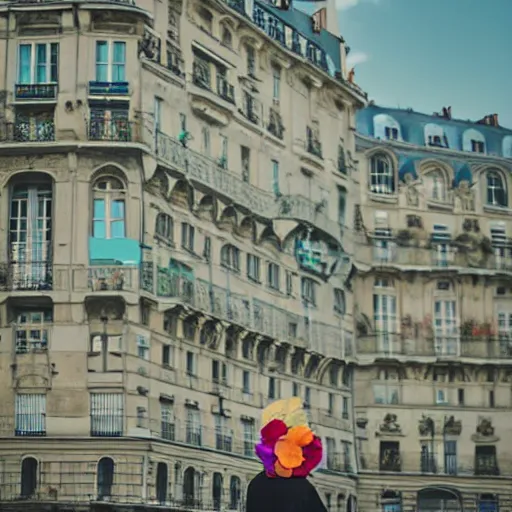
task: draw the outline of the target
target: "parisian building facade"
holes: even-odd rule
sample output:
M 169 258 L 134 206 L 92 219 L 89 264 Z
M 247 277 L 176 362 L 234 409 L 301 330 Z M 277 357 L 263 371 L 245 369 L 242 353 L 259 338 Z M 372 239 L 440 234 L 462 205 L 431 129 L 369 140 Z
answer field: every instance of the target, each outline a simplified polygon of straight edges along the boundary
M 313 427 L 324 441 L 325 459 L 313 479 L 329 511 L 510 510 L 510 415 L 509 278 L 511 268 L 508 175 L 512 153 L 512 133 L 498 127 L 493 115 L 476 124 L 453 120 L 448 108 L 436 117 L 370 106 L 346 66 L 347 47 L 341 37 L 301 11 L 260 0 L 214 0 L 35 2 L 17 0 L 0 5 L 3 104 L 0 108 L 1 223 L 0 380 L 0 506 L 2 510 L 160 507 L 184 510 L 242 510 L 247 483 L 261 467 L 253 454 L 261 408 L 278 397 L 302 396 Z
M 355 192 L 350 177 L 355 165 L 355 114 L 366 102 L 365 94 L 346 77 L 344 40 L 313 24 L 310 16 L 295 9 L 279 9 L 265 1 L 217 0 L 30 2 L 18 0 L 0 5 L 0 43 L 2 96 L 0 158 L 2 173 L 2 281 L 0 363 L 0 500 L 2 510 L 111 506 L 148 506 L 209 510 L 241 510 L 247 483 L 261 468 L 253 454 L 261 408 L 281 396 L 303 396 L 312 424 L 326 445 L 326 458 L 314 481 L 329 507 L 352 511 L 356 506 L 357 488 L 352 395 L 354 346 L 351 241 L 343 239 L 354 209 L 348 205 Z

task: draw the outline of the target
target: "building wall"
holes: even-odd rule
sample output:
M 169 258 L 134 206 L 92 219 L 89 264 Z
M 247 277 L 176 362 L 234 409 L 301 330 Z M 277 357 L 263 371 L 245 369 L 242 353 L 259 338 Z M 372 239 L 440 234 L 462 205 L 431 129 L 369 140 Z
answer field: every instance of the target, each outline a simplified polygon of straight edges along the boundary
M 300 27 L 299 50 L 275 41 L 279 34 L 267 28 L 267 33 L 221 1 L 156 3 L 63 4 L 0 10 L 4 36 L 0 46 L 6 64 L 0 71 L 5 100 L 0 143 L 2 176 L 0 253 L 2 257 L 1 302 L 0 498 L 5 502 L 23 497 L 46 501 L 93 500 L 198 505 L 219 508 L 219 495 L 230 508 L 240 508 L 246 483 L 260 468 L 252 453 L 261 409 L 273 399 L 299 393 L 307 403 L 314 428 L 325 441 L 327 455 L 315 481 L 326 502 L 341 509 L 357 495 L 352 406 L 353 300 L 346 281 L 352 265 L 352 245 L 344 227 L 352 221 L 355 111 L 366 101 L 361 90 L 341 78 L 343 42 L 324 31 L 314 35 L 304 13 L 280 13 L 269 7 L 264 16 L 277 16 L 288 37 L 294 25 Z M 254 65 L 248 63 L 247 47 L 254 49 Z
M 358 271 L 354 292 L 357 351 L 354 392 L 359 456 L 359 504 L 364 509 L 437 509 L 445 507 L 472 509 L 510 508 L 509 482 L 511 467 L 508 417 L 512 399 L 510 379 L 510 331 L 508 326 L 510 266 L 508 187 L 510 160 L 498 150 L 510 131 L 498 127 L 478 124 L 373 106 L 357 114 L 360 205 L 356 207 L 354 242 Z M 467 131 L 482 133 L 489 151 L 479 154 L 462 144 Z M 441 142 L 430 139 L 424 134 L 434 126 L 441 127 Z M 503 193 L 494 194 L 494 176 L 503 177 Z

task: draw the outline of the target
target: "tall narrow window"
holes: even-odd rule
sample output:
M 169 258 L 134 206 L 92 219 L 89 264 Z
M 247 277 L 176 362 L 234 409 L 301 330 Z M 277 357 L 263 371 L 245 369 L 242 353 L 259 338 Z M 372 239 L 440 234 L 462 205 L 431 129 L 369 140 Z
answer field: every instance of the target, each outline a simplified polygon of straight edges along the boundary
M 435 339 L 435 350 L 437 355 L 457 355 L 459 334 L 456 312 L 456 301 L 451 298 L 437 298 L 434 303 L 434 317 Z
M 373 305 L 375 332 L 376 330 L 378 347 L 375 348 L 380 352 L 390 353 L 393 348 L 392 341 L 397 329 L 397 309 L 395 289 L 393 283 L 387 279 L 376 279 L 374 284 Z
M 243 181 L 248 182 L 246 183 L 250 182 L 250 148 L 245 146 L 241 146 L 241 157 L 242 177 Z
M 213 487 L 212 491 L 213 505 L 213 509 L 220 512 L 222 503 L 223 483 L 223 478 L 221 473 L 216 472 L 213 476 Z
M 184 503 L 185 507 L 192 509 L 199 508 L 199 501 L 197 498 L 199 490 L 199 480 L 200 474 L 192 467 L 188 467 L 185 471 L 183 477 L 183 495 Z
M 389 158 L 383 154 L 379 154 L 372 157 L 370 161 L 370 191 L 376 194 L 390 195 L 395 193 L 395 183 L 393 166 Z
M 113 42 L 109 41 L 96 41 L 96 81 L 99 82 L 113 83 L 126 81 L 126 43 L 118 41 Z
M 224 135 L 221 135 L 221 145 L 220 166 L 225 169 L 227 169 L 228 165 L 228 137 Z
M 445 474 L 456 475 L 458 470 L 457 457 L 457 441 L 452 440 L 444 442 L 444 458 Z
M 90 400 L 90 418 L 91 436 L 104 437 L 117 437 L 123 435 L 124 409 L 124 396 L 120 393 L 91 393 Z
M 161 98 L 155 96 L 154 101 L 154 121 L 155 133 L 161 131 L 162 111 L 162 104 L 163 102 Z
M 427 194 L 428 199 L 430 199 L 434 201 L 445 202 L 447 201 L 447 190 L 445 177 L 442 171 L 438 169 L 435 169 L 425 174 L 424 178 L 426 186 Z
M 252 77 L 256 76 L 255 75 L 256 68 L 255 55 L 255 51 L 253 47 L 249 46 L 246 47 L 247 67 L 247 74 Z
M 278 102 L 280 98 L 281 78 L 281 70 L 277 67 L 275 65 L 272 69 L 273 83 L 273 98 L 274 102 Z
M 274 195 L 279 196 L 280 194 L 280 185 L 279 180 L 280 182 L 279 171 L 279 163 L 276 159 L 271 161 L 272 167 L 272 184 Z
M 98 462 L 97 473 L 97 495 L 99 501 L 104 500 L 112 496 L 112 491 L 114 480 L 114 472 L 115 468 L 114 461 L 109 457 L 104 457 Z
M 347 190 L 343 187 L 338 187 L 338 222 L 340 226 L 344 226 L 345 224 L 346 206 L 346 202 Z
M 20 494 L 23 499 L 32 498 L 35 496 L 38 486 L 38 474 L 39 470 L 38 466 L 38 462 L 35 458 L 31 457 L 26 457 L 22 460 L 21 467 L 21 490 Z
M 211 153 L 210 146 L 210 131 L 208 127 L 203 127 L 202 130 L 203 148 L 203 152 L 205 156 L 210 156 L 210 151 Z
M 159 462 L 157 466 L 156 481 L 156 493 L 157 501 L 161 504 L 167 503 L 168 487 L 168 468 L 167 464 L 163 462 Z
M 508 206 L 507 194 L 506 189 L 503 179 L 499 172 L 493 171 L 489 171 L 486 176 L 487 182 L 487 204 L 493 206 L 504 207 Z
M 51 273 L 52 216 L 52 183 L 40 183 L 42 184 L 15 185 L 12 190 L 10 209 L 9 240 L 9 256 L 12 267 L 14 280 L 12 284 L 14 289 L 51 289 L 52 284 Z
M 18 49 L 19 53 L 18 68 L 18 84 L 49 84 L 58 82 L 58 67 L 59 43 L 38 43 L 36 44 L 20 44 Z
M 201 446 L 202 440 L 202 436 L 201 415 L 199 410 L 190 408 L 187 410 L 186 431 L 186 443 L 196 446 Z
M 117 178 L 109 177 L 101 177 L 95 183 L 93 189 L 94 196 L 93 213 L 93 237 L 102 239 L 125 238 L 125 192 L 123 184 Z
M 15 404 L 15 436 L 42 436 L 46 435 L 46 394 L 17 394 Z
M 237 476 L 232 476 L 230 480 L 230 510 L 238 510 L 240 506 L 241 502 L 241 479 Z

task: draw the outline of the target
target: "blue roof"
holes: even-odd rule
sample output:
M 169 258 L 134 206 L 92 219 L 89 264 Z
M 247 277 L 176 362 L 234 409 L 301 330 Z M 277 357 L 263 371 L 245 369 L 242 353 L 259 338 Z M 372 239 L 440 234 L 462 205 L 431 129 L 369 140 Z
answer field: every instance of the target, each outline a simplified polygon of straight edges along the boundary
M 481 139 L 485 145 L 485 155 L 512 158 L 512 130 L 497 126 L 492 126 L 469 121 L 450 119 L 441 116 L 431 115 L 416 112 L 411 109 L 402 109 L 386 108 L 375 105 L 371 105 L 357 112 L 356 121 L 357 131 L 362 135 L 379 138 L 382 131 L 382 123 L 393 124 L 390 128 L 396 127 L 399 131 L 399 139 L 417 146 L 447 148 L 458 151 L 466 151 L 471 152 L 471 141 Z M 427 143 L 428 134 L 439 134 L 435 145 Z

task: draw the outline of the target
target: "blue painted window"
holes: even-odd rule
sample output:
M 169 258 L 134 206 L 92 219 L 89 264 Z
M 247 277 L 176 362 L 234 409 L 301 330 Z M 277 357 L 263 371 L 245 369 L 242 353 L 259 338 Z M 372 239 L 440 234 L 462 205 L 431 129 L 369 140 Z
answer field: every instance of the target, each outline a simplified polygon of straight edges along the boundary
M 33 44 L 23 44 L 19 45 L 18 84 L 34 84 L 57 83 L 58 79 L 58 59 L 59 47 L 58 43 L 47 43 Z
M 96 182 L 94 189 L 92 237 L 102 239 L 125 238 L 125 203 L 123 186 L 120 181 L 114 178 L 102 178 Z
M 96 41 L 96 81 L 101 82 L 124 82 L 126 79 L 126 43 L 118 41 L 114 42 L 104 41 Z

